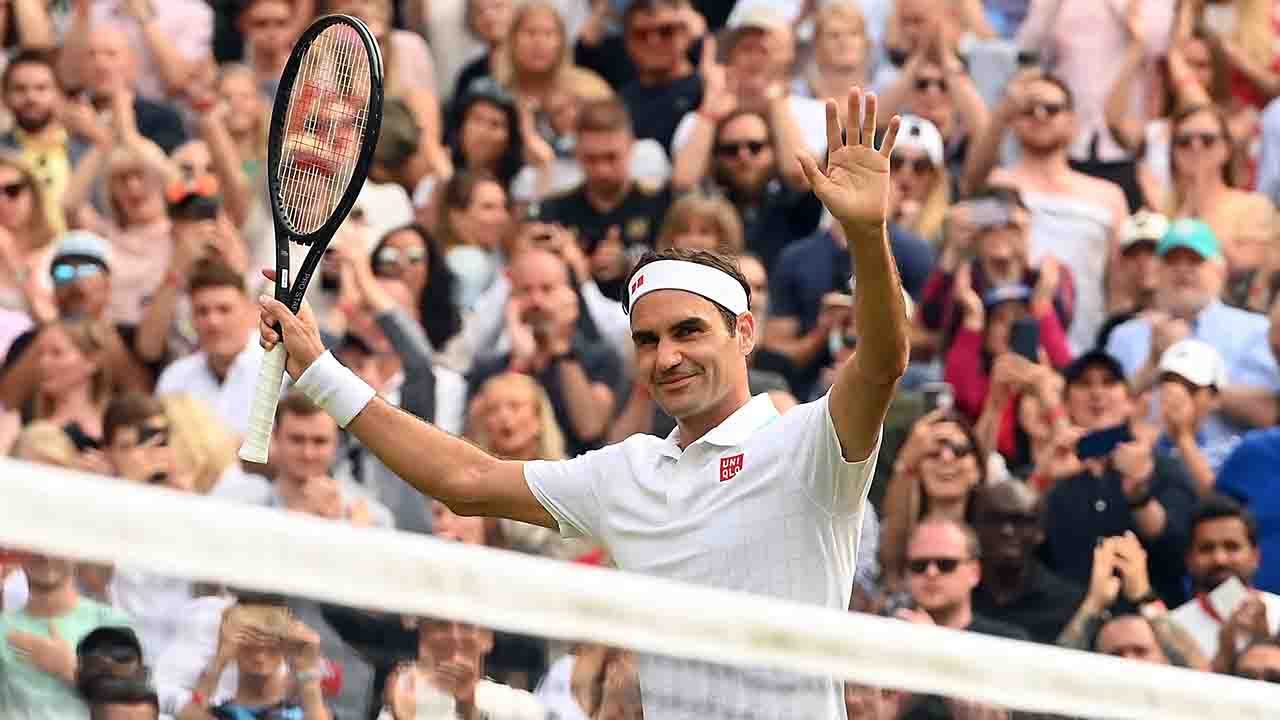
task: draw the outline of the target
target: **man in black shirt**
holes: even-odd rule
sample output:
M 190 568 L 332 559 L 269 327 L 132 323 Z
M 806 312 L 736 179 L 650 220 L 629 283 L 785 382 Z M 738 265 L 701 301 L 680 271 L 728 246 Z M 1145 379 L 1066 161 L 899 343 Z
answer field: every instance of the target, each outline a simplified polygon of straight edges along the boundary
M 972 600 L 974 611 L 981 615 L 1023 628 L 1036 642 L 1054 644 L 1083 598 L 1082 589 L 1050 572 L 1034 555 L 1044 538 L 1037 493 L 1023 482 L 1004 481 L 979 488 L 975 501 L 974 526 L 980 541 L 983 557 L 981 581 L 974 591 Z
M 545 222 L 557 223 L 574 231 L 588 258 L 593 277 L 603 293 L 614 300 L 621 300 L 626 273 L 631 267 L 630 259 L 653 247 L 656 234 L 672 200 L 669 188 L 631 179 L 630 167 L 634 135 L 627 109 L 616 99 L 588 102 L 580 110 L 576 127 L 577 139 L 575 154 L 585 176 L 582 184 L 569 193 L 549 200 L 540 214 Z
M 780 162 L 795 162 L 795 158 L 780 158 L 775 151 L 775 141 L 766 118 L 755 111 L 741 110 L 730 114 L 719 124 L 713 149 L 715 181 L 742 215 L 745 247 L 758 255 L 767 267 L 773 267 L 774 261 L 783 248 L 814 233 L 822 217 L 823 207 L 799 174 L 781 172 Z
M 702 101 L 703 83 L 687 54 L 693 40 L 686 17 L 688 6 L 687 0 L 637 0 L 628 6 L 623 16 L 623 34 L 626 50 L 636 73 L 636 80 L 621 88 L 619 95 L 630 112 L 639 137 L 656 139 L 664 148 L 669 148 L 676 128 L 684 114 L 699 107 Z

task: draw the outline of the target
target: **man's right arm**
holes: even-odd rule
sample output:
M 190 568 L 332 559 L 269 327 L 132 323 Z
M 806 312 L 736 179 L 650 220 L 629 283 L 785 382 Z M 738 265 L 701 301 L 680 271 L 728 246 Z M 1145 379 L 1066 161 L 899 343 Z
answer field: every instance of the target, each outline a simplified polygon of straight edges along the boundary
M 443 502 L 460 515 L 503 517 L 557 530 L 557 522 L 535 497 L 526 482 L 523 462 L 499 460 L 460 438 L 455 437 L 379 399 L 374 399 L 346 427 L 393 472 L 424 494 Z

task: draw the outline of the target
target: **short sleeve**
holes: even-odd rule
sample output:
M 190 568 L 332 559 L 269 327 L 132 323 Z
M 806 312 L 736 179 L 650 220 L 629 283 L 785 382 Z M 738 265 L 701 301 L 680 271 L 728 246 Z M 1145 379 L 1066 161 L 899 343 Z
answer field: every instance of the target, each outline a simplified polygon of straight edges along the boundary
M 848 515 L 860 512 L 864 506 L 874 474 L 883 434 L 883 427 L 878 431 L 874 446 L 867 458 L 859 462 L 846 462 L 829 409 L 830 392 L 817 400 L 795 407 L 783 416 L 788 434 L 795 438 L 796 457 L 802 459 L 797 475 L 808 483 L 806 490 L 813 501 L 826 511 L 834 515 Z
M 615 470 L 625 462 L 621 445 L 612 445 L 601 449 L 588 452 L 569 460 L 559 461 L 531 461 L 524 464 L 525 480 L 537 500 L 556 520 L 562 537 L 568 539 L 585 537 L 600 540 L 602 506 L 597 490 L 598 480 L 611 468 Z

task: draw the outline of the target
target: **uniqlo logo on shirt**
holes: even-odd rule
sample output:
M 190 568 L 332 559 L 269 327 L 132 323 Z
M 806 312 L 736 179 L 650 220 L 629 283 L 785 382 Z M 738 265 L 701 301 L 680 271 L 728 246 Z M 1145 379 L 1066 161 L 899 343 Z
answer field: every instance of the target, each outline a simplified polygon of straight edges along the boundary
M 743 467 L 743 461 L 744 455 L 741 453 L 727 457 L 721 459 L 720 466 L 720 482 L 731 480 Z

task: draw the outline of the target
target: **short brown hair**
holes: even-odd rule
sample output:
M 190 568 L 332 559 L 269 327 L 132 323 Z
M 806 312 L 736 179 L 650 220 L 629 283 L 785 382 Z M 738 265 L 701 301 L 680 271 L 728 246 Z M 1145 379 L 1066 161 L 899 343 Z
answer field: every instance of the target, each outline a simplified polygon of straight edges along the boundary
M 242 294 L 247 294 L 244 276 L 232 268 L 222 260 L 214 258 L 207 258 L 196 263 L 188 282 L 188 294 L 193 294 L 200 290 L 212 288 L 230 287 L 236 289 Z
M 286 414 L 302 417 L 311 417 L 325 412 L 299 390 L 293 390 L 284 395 L 280 400 L 277 407 L 274 425 L 278 428 Z
M 103 417 L 103 443 L 110 446 L 119 431 L 126 428 L 138 427 L 148 419 L 165 415 L 164 407 L 160 400 L 151 395 L 138 392 L 129 392 L 113 398 L 105 409 Z
M 736 257 L 712 251 L 669 248 L 658 251 L 648 251 L 639 260 L 628 275 L 623 288 L 623 308 L 630 308 L 630 290 L 631 280 L 639 270 L 648 264 L 662 260 L 679 260 L 704 265 L 721 271 L 733 277 L 741 286 L 746 294 L 748 307 L 750 306 L 751 294 L 750 286 L 741 270 Z M 736 334 L 737 315 L 715 301 L 711 301 L 723 318 L 730 335 Z
M 579 112 L 575 129 L 578 134 L 590 132 L 612 132 L 623 131 L 633 135 L 633 128 L 630 115 L 625 105 L 616 96 L 607 99 L 591 100 L 584 102 Z

